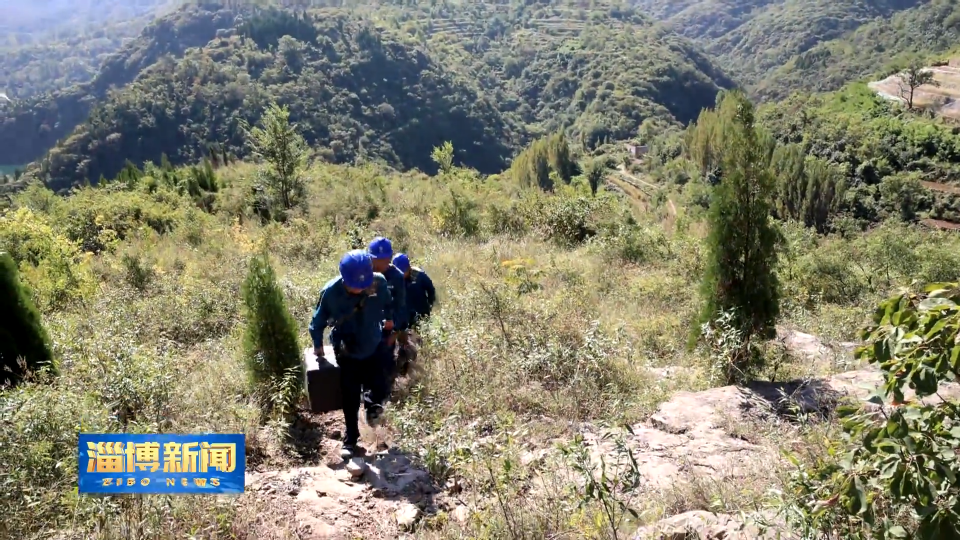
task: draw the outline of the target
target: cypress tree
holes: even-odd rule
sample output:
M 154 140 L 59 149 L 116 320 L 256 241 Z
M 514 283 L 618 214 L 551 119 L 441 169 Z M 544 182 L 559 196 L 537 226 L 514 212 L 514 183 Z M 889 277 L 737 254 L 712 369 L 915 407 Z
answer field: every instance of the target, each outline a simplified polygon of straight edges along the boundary
M 842 175 L 832 165 L 815 157 L 807 156 L 800 145 L 785 145 L 777 148 L 773 155 L 772 170 L 777 179 L 775 211 L 778 218 L 802 221 L 806 226 L 815 228 L 818 232 L 823 233 L 827 230 L 829 219 L 838 206 L 844 192 L 845 186 Z
M 243 353 L 251 386 L 263 397 L 267 398 L 262 404 L 267 411 L 273 410 L 283 414 L 291 411 L 303 389 L 304 375 L 296 323 L 288 311 L 267 254 L 263 251 L 251 260 L 246 278 L 242 287 L 242 295 L 246 309 L 246 326 L 243 344 Z
M 587 177 L 592 194 L 595 196 L 606 174 L 606 161 L 602 158 L 595 158 L 587 164 L 585 173 Z
M 569 147 L 563 132 L 558 132 L 547 139 L 547 153 L 550 169 L 556 172 L 564 183 L 569 183 L 574 174 L 575 162 L 571 159 Z
M 775 322 L 779 314 L 779 283 L 774 270 L 777 262 L 776 244 L 779 236 L 769 219 L 774 191 L 774 179 L 769 167 L 768 147 L 754 125 L 754 107 L 742 93 L 734 92 L 725 96 L 718 111 L 722 175 L 713 195 L 708 219 L 710 230 L 707 242 L 708 255 L 705 275 L 701 287 L 703 306 L 696 330 L 704 323 L 711 323 L 722 313 L 732 312 L 734 326 L 741 331 L 744 347 L 741 353 L 750 354 L 751 338 L 771 338 L 775 332 Z M 747 359 L 742 354 L 737 359 Z
M 570 149 L 565 137 L 561 132 L 538 139 L 525 149 L 514 159 L 510 169 L 510 173 L 522 187 L 538 187 L 544 191 L 551 191 L 555 188 L 554 181 L 551 177 L 551 171 L 565 183 L 569 183 L 572 178 L 577 172 L 577 165 L 570 155 Z
M 27 287 L 20 281 L 16 263 L 8 253 L 0 252 L 0 370 L 0 383 L 9 381 L 12 385 L 19 383 L 25 374 L 19 359 L 23 359 L 27 370 L 35 371 L 45 367 L 56 374 L 56 365 L 53 360 L 49 337 L 42 324 L 40 315 Z

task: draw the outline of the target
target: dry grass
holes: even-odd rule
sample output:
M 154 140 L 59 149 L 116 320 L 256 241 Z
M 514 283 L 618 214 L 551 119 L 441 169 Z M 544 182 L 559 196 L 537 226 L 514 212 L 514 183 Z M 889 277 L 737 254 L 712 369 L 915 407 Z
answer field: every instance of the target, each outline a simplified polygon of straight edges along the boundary
M 102 253 L 73 262 L 72 270 L 89 274 L 100 286 L 80 301 L 48 308 L 44 315 L 61 362 L 62 376 L 0 393 L 0 507 L 6 517 L 0 536 L 86 538 L 285 538 L 293 529 L 286 509 L 275 510 L 250 494 L 239 502 L 197 497 L 92 498 L 76 496 L 76 428 L 93 431 L 188 432 L 202 430 L 247 433 L 249 455 L 262 466 L 284 467 L 303 460 L 275 429 L 261 427 L 238 353 L 243 319 L 238 291 L 250 256 L 261 244 L 269 248 L 288 306 L 301 325 L 301 341 L 308 343 L 306 326 L 321 286 L 336 273 L 338 256 L 356 242 L 384 233 L 431 274 L 438 287 L 441 305 L 423 332 L 422 366 L 388 417 L 400 445 L 416 455 L 437 479 L 462 479 L 477 512 L 465 525 L 441 516 L 427 520 L 424 538 L 603 538 L 606 533 L 595 501 L 582 506 L 558 466 L 552 470 L 517 465 L 525 452 L 571 436 L 575 422 L 637 423 L 677 390 L 703 390 L 702 359 L 682 346 L 698 304 L 696 289 L 703 263 L 702 224 L 693 223 L 682 232 L 651 219 L 628 225 L 629 204 L 607 194 L 593 200 L 582 183 L 551 196 L 518 192 L 512 185 L 461 171 L 444 178 L 382 174 L 375 170 L 320 165 L 311 170 L 309 202 L 285 224 L 259 225 L 246 208 L 253 167 L 241 164 L 219 172 L 227 186 L 219 195 L 216 216 L 196 211 L 188 200 L 167 194 L 143 195 L 176 222 L 172 232 L 159 233 L 141 224 Z M 809 301 L 809 284 L 822 282 L 818 267 L 805 263 L 817 246 L 799 254 L 794 270 L 805 285 L 791 286 L 786 319 L 796 327 L 847 339 L 865 313 L 863 299 L 840 305 Z M 759 496 L 730 492 L 730 486 L 705 483 L 679 488 L 671 497 L 650 498 L 640 509 L 646 519 L 686 508 L 734 509 L 754 504 Z M 75 201 L 53 202 L 34 191 L 16 202 L 34 208 L 60 239 L 69 234 Z M 101 216 L 98 235 L 108 236 L 115 195 L 97 191 L 83 195 L 84 212 Z M 595 235 L 588 239 L 569 237 L 581 210 Z M 34 274 L 30 279 L 56 279 L 52 274 Z M 30 283 L 52 290 L 62 284 Z

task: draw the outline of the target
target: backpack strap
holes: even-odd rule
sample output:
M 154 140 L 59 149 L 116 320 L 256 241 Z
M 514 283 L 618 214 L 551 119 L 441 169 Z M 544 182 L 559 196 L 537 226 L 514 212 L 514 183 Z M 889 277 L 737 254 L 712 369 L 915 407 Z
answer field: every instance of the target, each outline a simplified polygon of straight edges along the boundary
M 369 296 L 369 294 L 365 294 L 360 300 L 353 308 L 351 311 L 342 317 L 329 327 L 334 328 L 338 327 L 348 320 L 358 312 L 362 310 L 366 300 Z M 315 309 L 319 308 L 322 298 L 318 300 Z
M 362 310 L 366 300 L 370 296 L 365 294 L 349 313 L 340 318 L 332 327 L 339 327 L 357 313 Z

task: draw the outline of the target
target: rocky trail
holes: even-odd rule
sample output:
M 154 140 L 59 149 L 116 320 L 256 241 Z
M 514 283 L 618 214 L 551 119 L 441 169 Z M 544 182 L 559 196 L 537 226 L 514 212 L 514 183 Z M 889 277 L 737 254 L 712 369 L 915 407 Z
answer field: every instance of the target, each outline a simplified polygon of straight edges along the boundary
M 881 374 L 872 368 L 859 368 L 821 379 L 781 383 L 757 382 L 744 387 L 726 386 L 699 392 L 677 392 L 642 423 L 612 431 L 590 424 L 575 425 L 594 464 L 603 458 L 608 467 L 618 453 L 615 434 L 633 454 L 642 478 L 641 496 L 663 497 L 672 490 L 705 482 L 736 487 L 748 485 L 773 485 L 774 477 L 783 466 L 780 448 L 790 448 L 797 415 L 828 415 L 842 396 L 851 395 L 866 399 L 881 381 Z M 442 511 L 461 523 L 470 517 L 471 511 L 456 495 L 434 484 L 429 474 L 410 457 L 388 445 L 388 435 L 363 426 L 362 442 L 384 440 L 364 457 L 345 463 L 338 456 L 341 421 L 340 412 L 323 415 L 317 422 L 328 435 L 318 441 L 317 465 L 247 473 L 245 502 L 270 509 L 258 515 L 263 524 L 283 522 L 301 539 L 404 538 L 422 518 Z M 637 530 L 633 540 L 685 538 L 692 532 L 707 540 L 740 540 L 775 537 L 745 518 L 697 510 L 678 513 Z M 854 345 L 850 343 L 827 345 L 814 336 L 781 328 L 780 339 L 793 356 L 842 368 Z M 562 458 L 556 444 L 570 441 L 553 440 L 528 449 L 521 461 L 525 466 L 542 467 Z M 940 395 L 960 399 L 960 387 L 950 384 Z M 666 368 L 659 376 L 671 377 L 673 372 Z
M 925 219 L 920 222 L 926 226 L 933 229 L 949 230 L 960 231 L 960 224 L 942 220 L 930 219 Z
M 341 412 L 334 412 L 319 416 L 313 425 L 323 425 L 329 437 L 320 439 L 317 459 L 320 463 L 281 470 L 266 470 L 247 473 L 243 504 L 269 508 L 269 512 L 262 512 L 258 521 L 259 526 L 296 531 L 294 538 L 305 540 L 342 540 L 358 538 L 402 538 L 404 531 L 410 530 L 424 513 L 433 514 L 442 509 L 464 517 L 463 509 L 458 512 L 451 503 L 436 500 L 440 492 L 426 471 L 416 466 L 411 458 L 388 444 L 389 435 L 384 428 L 371 428 L 361 423 L 363 454 L 345 463 L 338 455 L 343 429 Z M 368 441 L 380 441 L 374 449 Z

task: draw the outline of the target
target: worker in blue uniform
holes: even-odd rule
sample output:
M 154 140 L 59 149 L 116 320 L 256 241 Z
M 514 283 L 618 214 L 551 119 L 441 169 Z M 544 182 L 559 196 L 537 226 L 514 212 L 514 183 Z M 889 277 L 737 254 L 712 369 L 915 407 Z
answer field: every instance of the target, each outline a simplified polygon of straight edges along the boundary
M 416 328 L 423 319 L 429 315 L 436 300 L 436 290 L 430 277 L 420 268 L 411 266 L 409 258 L 406 254 L 400 253 L 393 257 L 393 265 L 403 273 L 405 281 L 408 329 L 397 336 L 400 344 L 398 355 L 403 370 L 416 359 L 418 353 L 419 337 Z
M 411 265 L 409 258 L 406 254 L 400 253 L 393 258 L 393 265 L 403 273 L 405 282 L 405 298 L 407 309 L 406 318 L 409 326 L 417 325 L 420 321 L 429 316 L 436 301 L 436 291 L 430 276 L 422 269 Z
M 388 351 L 382 338 L 384 326 L 392 326 L 393 302 L 386 278 L 374 270 L 372 257 L 366 251 L 354 250 L 344 255 L 339 264 L 340 276 L 330 281 L 323 287 L 309 327 L 309 331 L 317 358 L 323 358 L 323 333 L 326 328 L 331 328 L 330 341 L 336 353 L 336 360 L 340 370 L 340 383 L 346 432 L 341 454 L 347 460 L 356 453 L 359 440 L 359 405 L 363 401 L 368 425 L 378 425 L 390 389 L 386 373 L 383 368 L 385 356 L 393 352 Z
M 385 358 L 386 362 L 385 369 L 392 374 L 395 369 L 394 357 L 392 353 L 395 347 L 396 336 L 398 332 L 405 332 L 407 328 L 406 290 L 403 273 L 392 264 L 393 250 L 389 239 L 382 237 L 377 237 L 368 245 L 368 250 L 372 257 L 374 271 L 380 273 L 386 278 L 391 295 L 392 301 L 390 308 L 392 315 L 392 324 L 385 327 L 383 337 L 385 343 L 391 352 L 390 356 Z

